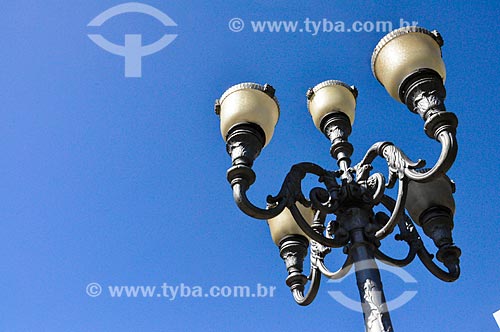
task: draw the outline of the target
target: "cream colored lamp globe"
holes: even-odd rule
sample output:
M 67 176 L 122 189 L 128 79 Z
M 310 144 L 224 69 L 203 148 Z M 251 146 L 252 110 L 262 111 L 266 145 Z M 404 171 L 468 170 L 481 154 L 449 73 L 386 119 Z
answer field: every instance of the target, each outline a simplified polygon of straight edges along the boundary
M 445 65 L 442 59 L 441 48 L 443 41 L 441 37 L 437 31 L 431 31 L 415 26 L 401 28 L 393 31 L 383 37 L 376 47 L 373 53 L 371 62 L 373 74 L 393 98 L 400 102 L 399 91 L 400 87 L 404 80 L 411 74 L 419 70 L 426 69 L 432 69 L 440 75 L 444 82 L 446 75 Z
M 321 121 L 329 114 L 338 112 L 343 113 L 348 116 L 352 126 L 355 116 L 355 112 L 357 92 L 356 88 L 354 86 L 350 86 L 340 81 L 334 80 L 330 80 L 320 83 L 308 91 L 308 109 L 315 125 L 321 132 Z
M 234 125 L 244 123 L 252 123 L 256 124 L 262 129 L 265 134 L 265 146 L 269 143 L 273 135 L 279 116 L 279 106 L 277 98 L 274 95 L 274 89 L 267 85 L 263 86 L 256 83 L 242 83 L 233 86 L 226 90 L 217 103 L 219 108 L 217 111 L 220 117 L 220 128 L 223 139 L 226 140 L 228 132 Z M 272 93 L 267 92 L 272 88 Z
M 420 217 L 424 211 L 434 206 L 443 206 L 449 209 L 454 216 L 455 210 L 455 202 L 453 197 L 454 185 L 452 181 L 445 175 L 444 175 L 428 182 L 422 183 L 411 181 L 409 182 L 406 203 L 406 207 L 411 217 L 417 224 L 421 226 Z
M 275 217 L 268 220 L 268 223 L 272 239 L 278 247 L 280 242 L 285 236 L 292 235 L 299 235 L 306 236 L 299 226 L 298 226 L 293 217 L 290 210 L 286 207 L 279 215 Z M 306 221 L 311 225 L 314 217 L 314 213 L 312 209 L 308 208 L 297 202 L 296 205 L 298 209 Z

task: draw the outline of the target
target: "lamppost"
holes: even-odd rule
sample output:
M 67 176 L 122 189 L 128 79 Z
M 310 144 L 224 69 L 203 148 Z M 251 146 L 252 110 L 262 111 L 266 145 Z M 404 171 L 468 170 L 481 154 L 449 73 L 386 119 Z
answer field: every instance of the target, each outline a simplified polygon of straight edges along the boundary
M 423 159 L 413 163 L 400 149 L 390 142 L 378 142 L 371 147 L 359 163 L 351 167 L 352 146 L 348 141 L 354 118 L 357 94 L 356 88 L 339 81 L 330 80 L 320 83 L 307 92 L 308 108 L 315 125 L 331 142 L 330 154 L 337 160 L 338 170 L 330 171 L 312 163 L 304 162 L 292 166 L 276 196 L 267 196 L 267 208 L 258 208 L 250 202 L 246 193 L 257 177 L 251 167 L 261 151 L 271 140 L 279 115 L 279 105 L 272 86 L 252 83 L 242 83 L 229 88 L 215 104 L 215 111 L 220 116 L 221 132 L 233 165 L 227 170 L 227 178 L 231 185 L 235 202 L 244 213 L 258 219 L 267 219 L 273 240 L 279 248 L 288 272 L 286 280 L 296 302 L 301 305 L 309 305 L 317 295 L 322 275 L 332 279 L 342 278 L 354 266 L 367 331 L 393 331 L 379 273 L 375 259 L 400 267 L 406 266 L 417 256 L 427 269 L 439 279 L 450 282 L 458 279 L 460 249 L 454 245 L 452 237 L 453 219 L 455 204 L 452 196 L 454 185 L 446 174 L 456 158 L 457 146 L 455 135 L 458 121 L 454 114 L 445 110 L 445 68 L 441 54 L 442 39 L 439 33 L 418 27 L 405 27 L 389 33 L 377 45 L 372 56 L 372 72 L 393 98 L 403 103 L 425 121 L 424 130 L 429 137 L 438 141 L 442 147 L 439 159 L 432 168 L 426 168 Z M 401 259 L 391 257 L 380 250 L 380 241 L 393 232 L 397 225 L 399 232 L 395 238 L 408 244 L 408 255 Z M 345 262 L 338 271 L 332 272 L 325 266 L 324 258 L 334 248 L 344 248 Z M 414 224 L 418 225 L 437 247 L 436 258 L 446 269 L 439 267 L 425 246 Z M 316 175 L 322 186 L 311 189 L 307 200 L 302 191 L 301 183 L 307 174 Z M 370 175 L 373 160 L 378 157 L 384 158 L 388 166 L 388 181 L 381 172 Z M 310 276 L 303 275 L 303 263 L 310 244 Z M 382 212 L 374 213 L 373 207 L 380 204 L 391 212 L 390 216 Z M 397 198 L 393 199 L 384 192 L 393 187 L 397 184 Z M 328 215 L 333 215 L 335 220 L 327 222 Z M 309 289 L 305 294 L 306 282 L 310 282 Z M 405 208 L 411 217 L 405 215 Z

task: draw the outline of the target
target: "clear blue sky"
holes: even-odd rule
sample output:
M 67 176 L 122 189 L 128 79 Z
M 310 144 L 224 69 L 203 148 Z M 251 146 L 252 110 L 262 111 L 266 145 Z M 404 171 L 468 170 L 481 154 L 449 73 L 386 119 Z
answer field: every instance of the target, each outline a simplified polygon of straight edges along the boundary
M 338 285 L 324 282 L 315 302 L 306 309 L 295 304 L 284 281 L 287 273 L 264 223 L 245 216 L 235 207 L 225 173 L 230 165 L 212 103 L 232 84 L 247 81 L 274 84 L 281 104 L 281 115 L 273 140 L 256 162 L 257 181 L 249 196 L 263 207 L 266 194 L 275 194 L 291 164 L 302 161 L 313 161 L 333 170 L 328 141 L 316 130 L 306 109 L 306 89 L 326 79 L 340 79 L 359 88 L 357 112 L 351 140 L 356 149 L 352 159 L 357 163 L 372 143 L 382 140 L 393 141 L 414 159 L 423 158 L 433 164 L 439 152 L 439 145 L 425 136 L 421 119 L 391 98 L 370 72 L 370 54 L 384 32 L 306 33 L 252 33 L 251 20 L 330 21 L 392 21 L 396 28 L 401 18 L 441 32 L 445 40 L 443 54 L 447 68 L 447 109 L 459 115 L 459 157 L 449 174 L 457 183 L 454 241 L 462 248 L 462 277 L 450 285 L 435 279 L 417 260 L 406 269 L 418 282 L 409 286 L 389 274 L 382 273 L 389 299 L 410 288 L 419 292 L 413 300 L 391 313 L 396 331 L 499 331 L 492 314 L 500 308 L 498 212 L 499 130 L 499 3 L 483 1 L 422 1 L 418 3 L 351 1 L 310 2 L 300 1 L 144 1 L 169 15 L 178 25 L 170 28 L 143 14 L 126 14 L 111 19 L 99 28 L 86 26 L 95 16 L 121 1 L 2 1 L 0 4 L 2 42 L 0 57 L 0 244 L 1 331 L 107 331 L 277 331 L 306 330 L 363 331 L 362 314 L 345 309 L 327 294 L 332 290 L 341 290 L 353 298 L 357 297 L 353 276 Z M 216 285 L 276 285 L 274 298 L 227 299 L 223 298 L 113 298 L 106 293 L 94 298 L 86 295 L 86 286 L 92 282 L 107 285 L 197 285 L 206 288 Z M 142 78 L 124 78 L 124 58 L 103 51 L 86 36 L 97 32 L 116 44 L 123 44 L 124 34 L 142 34 L 143 44 L 154 42 L 165 33 L 178 34 L 174 42 L 158 53 L 142 58 Z M 403 246 L 388 237 L 382 247 L 395 255 L 404 255 Z M 236 16 L 246 21 L 245 29 L 237 34 L 229 30 L 228 21 Z M 328 259 L 332 269 L 342 263 L 343 254 L 336 252 Z

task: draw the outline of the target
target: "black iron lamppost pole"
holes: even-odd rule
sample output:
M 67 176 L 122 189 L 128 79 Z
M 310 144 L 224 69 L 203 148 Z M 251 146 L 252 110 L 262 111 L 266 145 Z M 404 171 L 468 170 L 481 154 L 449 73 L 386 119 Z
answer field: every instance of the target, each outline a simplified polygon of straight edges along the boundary
M 375 76 L 391 95 L 423 118 L 425 133 L 442 145 L 440 158 L 432 168 L 424 168 L 425 161 L 413 162 L 391 142 L 379 142 L 373 145 L 358 164 L 351 166 L 352 146 L 348 140 L 354 118 L 357 94 L 357 89 L 339 81 L 324 81 L 307 92 L 308 108 L 315 125 L 331 142 L 331 156 L 337 160 L 338 170 L 328 171 L 315 164 L 305 162 L 294 165 L 288 173 L 278 194 L 267 198 L 267 208 L 258 208 L 248 200 L 246 193 L 257 177 L 251 167 L 261 151 L 271 140 L 279 114 L 279 105 L 272 86 L 252 83 L 242 83 L 229 88 L 216 102 L 215 109 L 221 120 L 221 131 L 233 163 L 226 175 L 232 187 L 235 202 L 244 213 L 258 219 L 267 219 L 273 240 L 278 246 L 288 272 L 287 283 L 297 304 L 307 305 L 312 302 L 318 291 L 322 275 L 332 279 L 342 278 L 354 264 L 367 332 L 393 331 L 376 260 L 400 267 L 406 266 L 417 256 L 432 274 L 444 281 L 455 281 L 460 275 L 459 263 L 460 249 L 453 244 L 452 233 L 455 204 L 453 199 L 454 185 L 446 175 L 457 155 L 456 130 L 458 121 L 455 115 L 445 110 L 445 68 L 441 56 L 442 37 L 435 31 L 431 32 L 420 27 L 406 27 L 391 32 L 380 41 L 372 55 L 372 69 Z M 408 244 L 408 255 L 398 260 L 380 251 L 380 242 L 397 228 L 399 232 L 395 238 Z M 324 264 L 325 257 L 333 248 L 343 248 L 347 256 L 343 265 L 338 271 L 332 272 Z M 436 259 L 446 267 L 440 268 L 424 245 L 415 224 L 421 227 L 426 235 L 432 239 L 437 248 Z M 317 176 L 322 186 L 311 189 L 307 200 L 302 191 L 301 182 L 308 173 Z M 371 174 L 372 163 L 377 156 L 386 159 L 389 171 L 388 180 L 380 173 Z M 308 277 L 303 274 L 303 262 L 310 246 L 311 273 Z M 373 207 L 381 203 L 391 214 L 373 213 Z M 384 190 L 394 188 L 397 182 L 397 199 L 392 199 Z M 327 215 L 333 215 L 335 220 L 327 222 Z M 309 280 L 310 286 L 305 294 L 305 286 Z

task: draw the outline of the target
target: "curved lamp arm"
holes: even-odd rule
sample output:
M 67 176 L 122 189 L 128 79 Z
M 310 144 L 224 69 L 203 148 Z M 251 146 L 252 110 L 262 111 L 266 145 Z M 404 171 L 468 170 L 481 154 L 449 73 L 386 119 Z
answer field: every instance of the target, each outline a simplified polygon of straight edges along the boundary
M 407 192 L 408 186 L 408 180 L 405 178 L 400 178 L 398 188 L 398 193 L 397 200 L 393 208 L 391 216 L 388 222 L 379 230 L 375 233 L 375 237 L 380 240 L 386 237 L 391 234 L 395 227 L 402 218 L 404 214 L 404 208 L 406 201 Z
M 330 271 L 325 265 L 323 259 L 318 259 L 316 262 L 318 268 L 321 273 L 326 277 L 330 279 L 338 279 L 342 278 L 348 274 L 353 264 L 353 260 L 351 256 L 349 255 L 346 259 L 344 263 L 341 268 L 334 272 Z
M 246 214 L 257 219 L 265 219 L 265 220 L 273 218 L 283 211 L 286 206 L 286 199 L 281 199 L 276 206 L 268 209 L 264 209 L 257 207 L 250 202 L 246 194 L 249 187 L 240 182 L 238 182 L 232 185 L 233 191 L 233 197 L 235 202 L 240 209 L 242 211 Z
M 458 149 L 458 144 L 456 138 L 456 128 L 458 121 L 455 115 L 449 112 L 440 112 L 430 116 L 425 125 L 425 129 L 429 136 L 433 136 L 437 141 L 441 143 L 441 152 L 438 160 L 434 166 L 427 172 L 421 173 L 415 170 L 425 166 L 425 161 L 421 160 L 414 162 L 405 155 L 403 151 L 390 142 L 378 142 L 372 145 L 356 168 L 361 169 L 364 165 L 368 165 L 372 163 L 376 157 L 380 156 L 386 160 L 389 167 L 389 188 L 394 183 L 396 175 L 405 177 L 410 180 L 418 182 L 428 182 L 445 173 L 450 169 L 456 158 Z
M 408 243 L 410 249 L 406 258 L 398 260 L 388 256 L 378 249 L 376 250 L 375 255 L 378 259 L 382 260 L 394 265 L 402 267 L 408 265 L 415 257 L 417 255 L 428 271 L 438 278 L 449 283 L 456 280 L 460 277 L 460 267 L 457 261 L 450 264 L 444 264 L 448 267 L 448 272 L 445 271 L 438 266 L 433 260 L 433 255 L 428 252 L 410 217 L 405 214 L 398 224 L 401 234 L 400 239 Z M 396 202 L 390 197 L 385 194 L 381 202 L 387 209 L 391 211 L 395 208 Z M 458 248 L 454 247 L 447 249 L 450 250 L 459 250 Z
M 295 202 L 299 202 L 306 206 L 310 206 L 310 202 L 306 200 L 302 192 L 301 185 L 301 181 L 308 173 L 316 175 L 329 186 L 333 186 L 331 174 L 316 164 L 304 162 L 292 166 L 283 183 L 280 192 L 275 196 L 268 196 L 267 201 L 270 206 L 266 209 L 259 208 L 251 203 L 247 197 L 246 192 L 251 184 L 255 181 L 255 174 L 251 168 L 246 166 L 240 165 L 231 167 L 228 171 L 228 177 L 233 189 L 233 197 L 236 204 L 245 214 L 258 219 L 270 219 L 275 217 L 284 210 L 285 207 L 288 207 L 294 219 L 306 236 L 327 247 L 338 248 L 345 245 L 345 239 L 328 238 L 322 235 L 311 228 L 296 206 Z M 317 189 L 313 195 L 318 196 Z M 319 198 L 315 201 L 320 202 Z
M 409 246 L 409 250 L 407 255 L 405 258 L 401 259 L 396 259 L 391 257 L 387 255 L 377 248 L 374 253 L 375 257 L 380 260 L 387 264 L 399 267 L 404 267 L 408 265 L 413 261 L 417 254 L 418 250 L 413 246 Z
M 304 162 L 292 166 L 282 185 L 279 193 L 275 196 L 267 196 L 268 209 L 263 209 L 258 207 L 251 203 L 245 193 L 254 182 L 256 177 L 254 172 L 248 165 L 237 165 L 233 166 L 228 170 L 227 175 L 228 180 L 231 184 L 233 191 L 233 197 L 235 202 L 244 213 L 252 217 L 259 219 L 270 219 L 276 216 L 283 211 L 285 207 L 294 205 L 297 201 L 306 206 L 310 206 L 310 202 L 306 200 L 302 192 L 301 186 L 301 182 L 307 174 L 312 174 L 317 175 L 320 179 L 331 178 L 331 174 L 316 164 Z
M 312 303 L 316 296 L 318 292 L 320 286 L 321 278 L 321 274 L 316 266 L 312 266 L 312 270 L 309 279 L 311 280 L 311 284 L 306 294 L 302 290 L 298 288 L 293 289 L 292 292 L 294 299 L 296 303 L 302 306 L 306 306 Z
M 411 219 L 407 215 L 403 213 L 397 224 L 400 232 L 400 234 L 396 235 L 396 239 L 403 240 L 408 244 L 409 248 L 407 256 L 402 259 L 396 259 L 389 256 L 384 253 L 378 248 L 375 251 L 375 257 L 380 260 L 388 264 L 400 267 L 406 266 L 413 261 L 417 254 L 417 253 L 421 246 L 421 241 L 419 236 Z M 396 208 L 397 202 L 389 196 L 385 195 L 381 198 L 381 203 L 390 211 L 394 214 L 394 209 Z
M 433 260 L 433 255 L 426 250 L 424 246 L 423 246 L 417 253 L 419 258 L 424 265 L 427 269 L 429 271 L 435 276 L 440 279 L 447 282 L 452 282 L 458 279 L 460 275 L 460 267 L 458 263 L 451 264 L 448 268 L 448 273 L 435 264 Z
M 437 140 L 441 143 L 442 147 L 441 153 L 439 158 L 435 165 L 428 171 L 424 173 L 420 173 L 416 171 L 409 169 L 405 170 L 405 174 L 410 180 L 418 182 L 427 182 L 445 173 L 450 169 L 456 158 L 458 149 L 458 145 L 456 139 L 456 135 L 452 132 L 445 130 L 438 134 Z
M 334 272 L 329 271 L 325 265 L 323 260 L 325 255 L 330 251 L 329 248 L 322 247 L 316 243 L 312 242 L 312 247 L 310 255 L 311 257 L 311 275 L 307 278 L 311 280 L 311 284 L 305 296 L 303 290 L 304 289 L 297 288 L 293 289 L 292 292 L 294 299 L 299 305 L 305 306 L 310 304 L 316 296 L 320 286 L 321 276 L 322 274 L 331 279 L 339 279 L 347 275 L 353 264 L 352 256 L 348 255 L 343 265 L 338 271 Z

